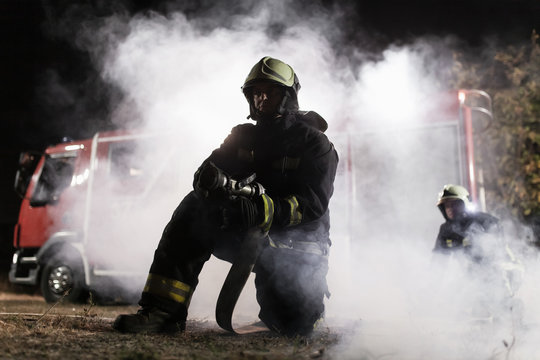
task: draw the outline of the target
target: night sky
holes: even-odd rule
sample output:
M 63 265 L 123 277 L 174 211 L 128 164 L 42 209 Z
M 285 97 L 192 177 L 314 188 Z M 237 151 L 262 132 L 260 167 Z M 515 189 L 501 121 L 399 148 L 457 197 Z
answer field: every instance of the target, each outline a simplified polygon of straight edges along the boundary
M 17 215 L 18 199 L 12 189 L 18 153 L 24 150 L 42 150 L 48 144 L 58 142 L 64 135 L 76 138 L 89 137 L 96 131 L 112 128 L 106 118 L 112 100 L 122 95 L 116 89 L 110 88 L 106 91 L 97 91 L 100 80 L 92 66 L 88 54 L 74 48 L 63 34 L 55 34 L 51 24 L 63 20 L 71 11 L 73 4 L 83 5 L 96 16 L 106 16 L 119 8 L 130 14 L 152 10 L 163 13 L 180 9 L 189 17 L 210 13 L 218 1 L 183 1 L 179 2 L 137 1 L 110 2 L 102 0 L 88 1 L 0 0 L 0 19 L 2 46 L 0 52 L 1 86 L 0 201 L 0 249 L 2 253 L 1 266 L 5 267 L 4 260 L 11 251 L 11 234 Z M 343 40 L 375 55 L 391 44 L 405 44 L 420 36 L 441 36 L 454 35 L 462 41 L 464 47 L 473 49 L 482 45 L 486 39 L 495 37 L 502 45 L 529 41 L 533 28 L 540 29 L 540 0 L 495 0 L 411 1 L 366 0 L 362 1 L 293 1 L 295 7 L 317 4 L 330 11 L 339 4 L 353 9 L 342 16 Z M 53 76 L 57 76 L 70 92 L 80 95 L 86 101 L 48 101 L 59 94 L 50 93 L 44 85 Z M 69 117 L 81 112 L 89 115 L 89 121 L 79 120 L 76 127 L 67 126 Z M 358 37 L 359 31 L 370 36 Z M 237 11 L 245 11 L 246 7 L 237 7 Z M 231 0 L 228 7 L 235 8 Z

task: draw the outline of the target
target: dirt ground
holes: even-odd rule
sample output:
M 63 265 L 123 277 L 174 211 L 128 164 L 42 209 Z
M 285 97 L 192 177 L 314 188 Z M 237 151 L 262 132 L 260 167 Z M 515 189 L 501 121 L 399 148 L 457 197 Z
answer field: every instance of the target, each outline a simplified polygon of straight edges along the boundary
M 39 295 L 27 295 L 8 292 L 0 292 L 0 359 L 135 359 L 140 360 L 163 359 L 230 359 L 270 360 L 275 359 L 332 359 L 331 348 L 338 343 L 340 335 L 323 324 L 311 337 L 284 338 L 266 330 L 244 335 L 234 335 L 220 329 L 214 321 L 204 320 L 188 319 L 186 332 L 174 335 L 162 335 L 122 334 L 113 330 L 111 326 L 114 319 L 118 314 L 136 312 L 137 306 L 102 306 L 86 304 L 77 305 L 69 304 L 47 304 Z

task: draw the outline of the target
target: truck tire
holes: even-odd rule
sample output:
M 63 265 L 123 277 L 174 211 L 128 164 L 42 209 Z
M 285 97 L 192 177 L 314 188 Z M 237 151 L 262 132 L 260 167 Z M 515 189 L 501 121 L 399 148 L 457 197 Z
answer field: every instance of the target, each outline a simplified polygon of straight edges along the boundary
M 65 258 L 54 256 L 47 261 L 44 267 L 41 275 L 40 284 L 41 291 L 43 296 L 48 303 L 54 303 L 62 299 L 69 302 L 82 302 L 86 293 L 83 280 L 84 274 L 82 265 L 73 260 L 66 260 Z

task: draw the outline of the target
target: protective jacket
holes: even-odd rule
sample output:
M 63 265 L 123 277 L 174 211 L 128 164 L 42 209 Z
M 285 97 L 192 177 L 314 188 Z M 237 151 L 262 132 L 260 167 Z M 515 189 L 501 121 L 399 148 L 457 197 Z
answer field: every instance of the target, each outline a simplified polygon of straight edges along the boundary
M 464 254 L 463 259 L 467 259 L 466 268 L 472 279 L 476 279 L 481 284 L 489 284 L 490 291 L 481 291 L 470 293 L 474 296 L 470 300 L 473 313 L 478 311 L 481 316 L 500 316 L 504 306 L 508 306 L 514 312 L 519 311 L 519 307 L 515 307 L 512 298 L 520 285 L 523 271 L 523 267 L 510 248 L 504 241 L 501 227 L 498 218 L 480 211 L 475 213 L 467 213 L 465 217 L 453 221 L 449 219 L 441 225 L 433 252 L 449 255 L 454 254 Z
M 288 228 L 293 227 L 304 233 L 303 241 L 329 241 L 328 231 L 329 227 L 328 204 L 333 192 L 333 186 L 338 160 L 337 154 L 333 146 L 321 130 L 326 128 L 326 122 L 315 112 L 297 112 L 278 119 L 272 123 L 243 124 L 235 127 L 220 148 L 215 150 L 208 159 L 235 179 L 243 179 L 255 173 L 257 181 L 265 187 L 267 193 L 274 201 L 274 218 L 269 236 L 279 238 Z
M 500 231 L 499 226 L 499 220 L 493 216 L 482 212 L 468 213 L 463 218 L 454 220 L 447 219 L 447 221 L 441 225 L 435 244 L 434 251 L 443 252 L 458 250 L 465 250 L 472 245 L 475 237 L 481 234 L 490 233 L 497 233 Z

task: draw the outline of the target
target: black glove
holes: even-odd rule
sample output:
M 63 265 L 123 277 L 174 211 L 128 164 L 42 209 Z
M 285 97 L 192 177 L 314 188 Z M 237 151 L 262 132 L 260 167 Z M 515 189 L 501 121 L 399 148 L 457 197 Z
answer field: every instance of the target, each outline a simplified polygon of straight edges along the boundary
M 228 197 L 228 193 L 224 187 L 220 186 L 220 183 L 224 182 L 223 175 L 224 173 L 211 162 L 206 160 L 197 170 L 194 175 L 193 187 L 196 193 L 206 199 L 222 200 Z
M 270 229 L 272 223 L 274 212 L 274 204 L 272 199 L 266 194 L 262 194 L 254 199 L 250 199 L 242 196 L 237 197 L 224 203 L 222 207 L 222 229 L 229 229 L 246 230 L 248 229 L 257 226 L 266 232 Z

